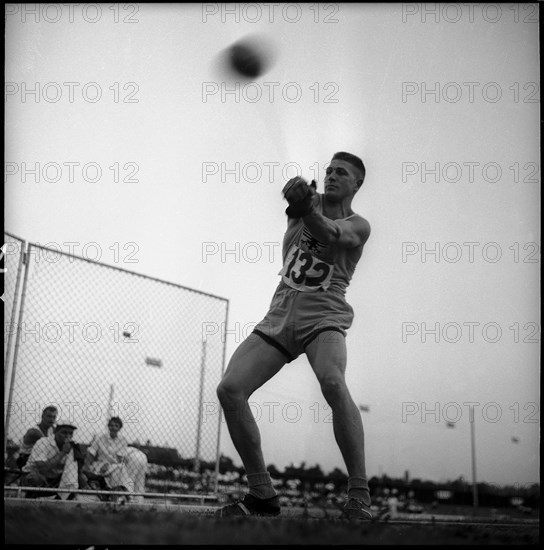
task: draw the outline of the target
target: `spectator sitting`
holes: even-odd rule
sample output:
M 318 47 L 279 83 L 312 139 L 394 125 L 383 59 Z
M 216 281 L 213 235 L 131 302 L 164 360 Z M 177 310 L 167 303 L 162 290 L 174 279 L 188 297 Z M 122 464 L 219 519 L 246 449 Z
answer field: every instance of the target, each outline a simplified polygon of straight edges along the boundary
M 91 478 L 99 476 L 103 478 L 107 488 L 114 490 L 134 492 L 134 480 L 130 475 L 127 466 L 128 441 L 119 433 L 122 428 L 123 424 L 122 420 L 118 417 L 111 417 L 108 423 L 108 427 L 109 433 L 96 436 L 88 447 L 85 462 L 84 470 Z
M 28 472 L 24 482 L 25 486 L 69 489 L 88 489 L 87 477 L 82 472 L 84 457 L 79 445 L 73 441 L 73 433 L 77 428 L 73 422 L 62 420 L 57 423 L 53 435 L 41 438 L 34 444 L 29 458 L 22 471 Z M 43 492 L 27 492 L 27 498 L 46 496 Z M 74 494 L 64 493 L 59 493 L 58 497 L 65 499 L 72 498 Z
M 23 469 L 23 468 L 27 462 L 33 447 L 36 442 L 43 437 L 47 437 L 53 434 L 53 427 L 56 421 L 58 411 L 55 406 L 49 406 L 43 409 L 40 423 L 28 429 L 21 440 L 19 452 L 19 455 L 16 461 L 16 464 L 19 469 Z

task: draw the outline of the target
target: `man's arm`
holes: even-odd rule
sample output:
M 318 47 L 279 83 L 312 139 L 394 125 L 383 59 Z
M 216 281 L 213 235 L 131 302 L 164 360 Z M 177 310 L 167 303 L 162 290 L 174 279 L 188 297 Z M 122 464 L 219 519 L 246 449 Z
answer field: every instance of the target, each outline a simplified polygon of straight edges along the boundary
M 88 448 L 85 457 L 84 461 L 84 465 L 83 467 L 85 471 L 91 471 L 92 469 L 92 465 L 94 461 L 95 457 L 91 452 L 90 453 Z
M 103 463 L 97 472 L 93 467 L 93 465 L 96 460 L 97 456 L 93 453 L 91 449 L 87 449 L 82 467 L 82 471 L 87 477 L 92 478 L 96 477 L 98 475 L 103 475 L 108 471 L 109 467 L 108 463 Z
M 95 434 L 92 439 L 92 440 L 86 451 L 85 456 L 84 465 L 83 467 L 85 472 L 91 472 L 93 463 L 96 461 L 98 454 L 98 438 Z
M 331 220 L 314 210 L 302 218 L 304 223 L 314 237 L 320 241 L 327 244 L 335 244 L 343 248 L 350 248 L 364 245 L 369 238 L 371 230 L 369 222 L 360 216 L 356 216 L 347 220 Z
M 26 445 L 30 446 L 35 444 L 43 435 L 39 429 L 35 428 L 30 428 L 25 434 L 23 437 L 23 443 Z
M 51 470 L 57 466 L 72 449 L 72 445 L 67 441 L 59 451 L 53 456 L 47 458 L 38 443 L 34 447 L 31 456 L 27 465 L 31 465 L 37 469 L 41 474 L 46 475 Z
M 304 179 L 298 176 L 288 181 L 282 191 L 290 206 L 286 211 L 289 217 L 302 217 L 304 223 L 314 237 L 323 243 L 332 244 L 345 248 L 350 248 L 364 245 L 370 234 L 370 225 L 367 220 L 358 216 L 353 217 L 348 220 L 332 220 L 319 213 L 316 209 L 317 204 L 320 200 L 316 190 L 315 180 L 309 186 Z

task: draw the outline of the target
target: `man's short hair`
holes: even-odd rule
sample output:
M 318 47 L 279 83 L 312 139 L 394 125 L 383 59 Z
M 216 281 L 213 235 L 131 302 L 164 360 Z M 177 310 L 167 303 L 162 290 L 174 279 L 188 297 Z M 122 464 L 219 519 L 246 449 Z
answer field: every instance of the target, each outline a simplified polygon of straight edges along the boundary
M 42 414 L 43 415 L 48 412 L 51 412 L 58 413 L 58 410 L 56 406 L 51 406 L 53 405 L 49 406 L 48 406 L 43 409 Z
M 358 157 L 350 153 L 344 152 L 336 152 L 332 158 L 332 160 L 341 160 L 349 163 L 353 165 L 360 173 L 361 177 L 361 181 L 359 189 L 364 181 L 366 173 L 366 169 L 362 160 Z

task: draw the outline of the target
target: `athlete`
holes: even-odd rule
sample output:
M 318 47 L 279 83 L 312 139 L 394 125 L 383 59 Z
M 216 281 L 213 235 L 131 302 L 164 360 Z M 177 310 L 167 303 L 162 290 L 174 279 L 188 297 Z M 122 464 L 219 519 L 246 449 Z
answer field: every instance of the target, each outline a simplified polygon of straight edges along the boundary
M 218 511 L 219 516 L 263 515 L 274 516 L 280 513 L 279 500 L 264 462 L 259 431 L 248 404 L 251 394 L 274 376 L 285 365 L 305 353 L 318 380 L 324 397 L 332 410 L 334 434 L 348 472 L 348 497 L 341 516 L 345 519 L 368 520 L 372 518 L 365 463 L 363 426 L 360 413 L 352 398 L 345 382 L 346 356 L 345 335 L 353 320 L 353 308 L 345 301 L 345 293 L 370 233 L 370 226 L 367 220 L 352 211 L 351 202 L 363 183 L 366 171 L 361 159 L 349 153 L 339 152 L 334 155 L 326 171 L 323 194 L 317 193 L 315 182 L 309 185 L 301 176 L 289 180 L 282 191 L 287 202 L 288 225 L 283 242 L 281 279 L 272 299 L 268 313 L 234 352 L 217 392 L 233 443 L 242 460 L 247 475 L 249 490 L 242 501 L 225 506 Z

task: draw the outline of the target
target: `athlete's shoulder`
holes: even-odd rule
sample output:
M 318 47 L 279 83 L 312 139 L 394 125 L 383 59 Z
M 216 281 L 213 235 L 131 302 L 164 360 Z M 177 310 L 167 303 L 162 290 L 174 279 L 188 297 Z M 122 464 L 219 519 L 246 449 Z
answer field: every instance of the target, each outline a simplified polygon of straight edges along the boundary
M 354 212 L 354 214 L 349 217 L 349 221 L 351 221 L 354 227 L 355 231 L 361 238 L 361 245 L 364 245 L 370 236 L 371 232 L 371 226 L 368 220 L 359 214 Z

